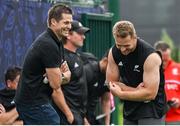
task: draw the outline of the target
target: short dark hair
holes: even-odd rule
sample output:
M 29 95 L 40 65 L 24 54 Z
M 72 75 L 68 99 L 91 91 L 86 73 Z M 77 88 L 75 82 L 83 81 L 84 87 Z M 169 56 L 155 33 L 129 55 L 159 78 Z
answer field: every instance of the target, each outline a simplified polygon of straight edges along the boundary
M 168 49 L 170 49 L 170 47 L 166 42 L 162 41 L 158 41 L 154 44 L 154 48 L 157 50 L 166 51 Z
M 69 14 L 73 14 L 73 12 L 71 8 L 67 5 L 60 3 L 54 5 L 49 9 L 48 14 L 47 22 L 49 27 L 51 24 L 51 19 L 53 18 L 57 21 L 58 21 L 62 19 L 62 13 Z
M 5 75 L 5 84 L 7 81 L 8 80 L 14 81 L 19 74 L 20 76 L 21 70 L 21 68 L 16 66 L 14 67 L 9 67 L 6 72 Z

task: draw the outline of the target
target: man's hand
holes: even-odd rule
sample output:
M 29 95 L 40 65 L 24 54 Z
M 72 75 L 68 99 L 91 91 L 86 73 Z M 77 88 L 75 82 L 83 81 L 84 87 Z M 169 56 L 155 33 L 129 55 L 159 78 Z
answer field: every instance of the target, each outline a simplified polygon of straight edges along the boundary
M 111 92 L 114 96 L 116 96 L 120 97 L 122 92 L 122 90 L 120 86 L 119 87 L 118 83 L 113 82 L 109 82 L 109 88 Z
M 0 114 L 3 113 L 7 112 L 6 111 L 3 105 L 1 103 L 0 106 Z
M 67 61 L 65 61 L 61 64 L 60 69 L 62 73 L 64 73 L 68 71 L 69 71 L 69 67 L 67 63 Z
M 84 125 L 90 125 L 90 124 L 87 119 L 88 118 L 84 117 Z
M 74 117 L 72 113 L 70 113 L 67 117 L 66 115 L 67 121 L 71 124 L 72 124 L 74 120 Z
M 60 67 L 60 69 L 63 75 L 62 78 L 62 84 L 65 84 L 69 82 L 71 77 L 71 72 L 68 65 L 66 61 L 64 61 L 64 62 Z
M 117 82 L 112 82 L 114 83 L 120 87 L 122 91 L 131 91 L 138 90 L 136 88 L 128 86 L 123 83 L 118 81 L 119 82 L 115 81 Z
M 139 89 L 144 87 L 144 83 L 143 82 L 139 84 L 136 88 Z
M 172 107 L 177 108 L 179 108 L 180 106 L 180 100 L 177 98 L 174 97 L 170 100 L 173 102 Z

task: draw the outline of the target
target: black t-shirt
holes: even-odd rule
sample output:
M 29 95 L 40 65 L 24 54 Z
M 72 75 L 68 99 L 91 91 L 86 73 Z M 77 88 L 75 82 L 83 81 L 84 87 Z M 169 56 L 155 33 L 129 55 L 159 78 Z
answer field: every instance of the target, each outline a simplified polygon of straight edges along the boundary
M 3 88 L 5 89 L 0 90 L 0 102 L 4 107 L 6 111 L 7 112 L 11 110 L 15 107 L 14 99 L 15 95 L 15 90 L 10 90 L 12 89 Z
M 96 106 L 99 101 L 99 99 L 105 92 L 109 91 L 108 87 L 104 84 L 105 82 L 105 74 L 103 74 L 100 70 L 99 62 L 97 58 L 93 55 L 90 53 L 81 52 L 80 54 L 82 59 L 84 63 L 84 67 L 86 75 L 88 88 L 88 95 L 87 112 L 87 117 L 88 119 L 93 118 L 95 118 L 95 114 Z
M 63 59 L 63 48 L 62 41 L 61 43 L 51 29 L 48 28 L 47 30 L 40 35 L 39 36 L 32 44 L 28 50 L 24 60 L 22 72 L 20 78 L 20 79 L 16 93 L 15 100 L 16 103 L 30 105 L 38 105 L 43 104 L 49 102 L 52 93 L 52 89 L 49 84 L 44 84 L 43 81 L 44 77 L 42 76 L 46 73 L 45 69 L 48 68 L 59 68 Z
M 75 53 L 69 50 L 65 49 L 64 50 L 64 57 L 67 62 L 68 65 L 71 72 L 71 78 L 69 83 L 61 86 L 66 102 L 72 111 L 76 113 L 78 113 L 76 112 L 80 113 L 83 117 L 86 112 L 87 96 L 87 90 L 86 77 L 84 73 L 83 63 L 78 53 Z M 60 111 L 57 106 L 53 103 L 53 105 L 57 111 L 58 113 L 63 113 L 58 111 Z
M 137 46 L 135 50 L 131 53 L 126 56 L 122 54 L 116 46 L 115 45 L 112 49 L 112 54 L 116 64 L 118 65 L 120 73 L 121 78 L 123 83 L 131 87 L 136 87 L 140 84 L 139 83 L 143 82 L 143 69 L 144 63 L 148 56 L 155 51 L 149 44 L 144 41 L 140 39 L 138 39 L 137 42 Z M 124 118 L 131 120 L 135 120 L 147 117 L 151 117 L 160 118 L 165 114 L 166 108 L 166 101 L 164 87 L 164 78 L 162 66 L 161 64 L 160 73 L 160 81 L 158 93 L 155 99 L 149 102 L 140 102 L 124 100 L 124 114 L 123 112 Z

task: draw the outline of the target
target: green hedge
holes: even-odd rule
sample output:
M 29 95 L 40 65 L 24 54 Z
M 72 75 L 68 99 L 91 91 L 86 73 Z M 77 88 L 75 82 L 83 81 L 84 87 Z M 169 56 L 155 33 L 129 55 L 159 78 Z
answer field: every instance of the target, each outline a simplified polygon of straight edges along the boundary
M 176 62 L 180 62 L 180 48 L 175 46 L 174 43 L 174 42 L 167 32 L 166 29 L 162 29 L 161 40 L 166 42 L 166 43 L 170 45 L 172 51 L 171 55 L 173 60 L 174 59 Z

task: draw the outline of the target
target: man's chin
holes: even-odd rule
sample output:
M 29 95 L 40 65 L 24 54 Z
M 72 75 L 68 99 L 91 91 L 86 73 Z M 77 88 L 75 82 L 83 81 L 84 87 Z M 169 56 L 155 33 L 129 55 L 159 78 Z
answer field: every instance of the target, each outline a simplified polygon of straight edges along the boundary
M 65 32 L 61 32 L 64 37 L 67 37 L 69 35 L 69 31 L 63 31 Z
M 79 45 L 76 47 L 80 48 L 84 45 Z
M 62 35 L 65 37 L 69 36 L 68 35 L 68 33 L 63 33 Z
M 124 55 L 128 55 L 134 51 L 128 50 L 130 51 L 124 52 L 120 52 Z
M 127 53 L 121 53 L 126 56 L 127 54 L 128 56 L 129 52 Z

